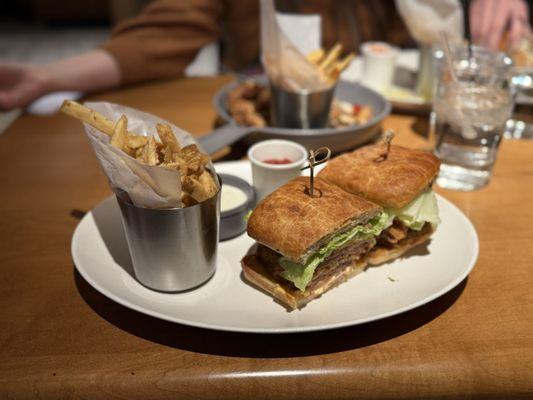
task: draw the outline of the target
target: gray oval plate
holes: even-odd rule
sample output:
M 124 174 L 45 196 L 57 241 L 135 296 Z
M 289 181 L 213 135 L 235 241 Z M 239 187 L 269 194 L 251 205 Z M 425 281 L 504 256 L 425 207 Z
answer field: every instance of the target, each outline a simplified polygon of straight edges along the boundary
M 354 125 L 337 128 L 309 129 L 288 129 L 272 127 L 244 127 L 237 124 L 230 116 L 227 107 L 227 97 L 229 92 L 240 83 L 236 81 L 223 86 L 215 95 L 213 101 L 214 106 L 219 114 L 228 124 L 199 139 L 205 150 L 211 153 L 238 140 L 243 138 L 250 143 L 266 139 L 283 139 L 292 140 L 301 144 L 308 148 L 317 148 L 323 146 L 327 146 L 335 153 L 352 149 L 370 141 L 380 133 L 380 125 L 383 119 L 390 113 L 391 107 L 389 101 L 375 91 L 353 82 L 339 81 L 335 91 L 335 97 L 340 100 L 372 106 L 374 116 L 368 123 L 361 125 Z M 260 77 L 256 80 L 261 84 L 268 84 L 266 77 Z

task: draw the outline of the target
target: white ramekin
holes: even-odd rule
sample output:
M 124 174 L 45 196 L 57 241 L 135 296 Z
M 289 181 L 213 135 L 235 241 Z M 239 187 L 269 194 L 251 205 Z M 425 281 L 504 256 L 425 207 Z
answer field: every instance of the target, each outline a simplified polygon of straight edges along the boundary
M 287 140 L 280 140 L 276 139 L 262 141 L 254 145 L 249 149 L 247 154 L 252 166 L 252 171 L 253 185 L 256 191 L 256 199 L 259 201 L 276 189 L 293 178 L 301 174 L 300 170 L 305 163 L 308 157 L 308 152 L 306 148 L 295 142 Z M 294 161 L 288 164 L 275 164 L 265 163 L 264 160 L 273 159 L 282 159 L 287 158 Z

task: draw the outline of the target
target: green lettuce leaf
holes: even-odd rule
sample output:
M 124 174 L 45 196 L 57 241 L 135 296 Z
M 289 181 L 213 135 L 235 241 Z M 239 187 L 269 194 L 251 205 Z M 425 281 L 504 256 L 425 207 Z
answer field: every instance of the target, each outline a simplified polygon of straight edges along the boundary
M 388 213 L 396 215 L 402 222 L 410 228 L 417 231 L 421 230 L 423 226 L 426 222 L 430 223 L 434 226 L 438 225 L 440 222 L 438 211 L 437 201 L 434 191 L 429 189 L 423 193 L 402 209 L 398 210 L 387 210 Z
M 251 210 L 249 210 L 247 214 L 243 217 L 244 222 L 246 222 L 247 223 L 251 216 L 253 211 Z
M 303 292 L 313 277 L 315 269 L 328 257 L 336 250 L 347 244 L 349 242 L 355 240 L 367 240 L 377 236 L 385 229 L 392 224 L 394 216 L 384 212 L 377 216 L 364 225 L 358 225 L 347 231 L 334 236 L 329 242 L 309 258 L 305 264 L 299 264 L 292 261 L 287 258 L 283 257 L 279 261 L 284 270 L 282 276 L 286 279 L 294 283 L 297 288 Z
M 366 224 L 357 226 L 348 231 L 335 236 L 324 246 L 311 256 L 305 264 L 298 264 L 284 257 L 280 258 L 280 264 L 284 270 L 282 274 L 284 278 L 294 283 L 297 288 L 304 291 L 308 284 L 312 280 L 315 269 L 328 257 L 336 250 L 353 240 L 366 240 L 379 235 L 382 231 L 390 226 L 394 218 L 397 217 L 405 224 L 413 230 L 421 230 L 423 226 L 426 222 L 430 223 L 435 226 L 440 223 L 437 202 L 435 194 L 432 189 L 428 189 L 405 207 L 399 210 L 391 209 L 387 209 Z

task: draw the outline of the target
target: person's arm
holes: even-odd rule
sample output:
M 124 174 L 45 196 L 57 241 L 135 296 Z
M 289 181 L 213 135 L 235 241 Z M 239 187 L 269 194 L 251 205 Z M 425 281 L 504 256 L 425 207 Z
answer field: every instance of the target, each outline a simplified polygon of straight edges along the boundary
M 72 90 L 90 92 L 111 88 L 123 84 L 130 84 L 148 80 L 180 77 L 202 47 L 219 39 L 221 30 L 221 17 L 224 10 L 224 2 L 217 0 L 159 0 L 150 4 L 140 16 L 120 25 L 113 31 L 112 38 L 97 50 L 46 65 L 37 66 L 15 63 L 0 63 L 0 110 L 24 107 L 35 99 L 47 93 L 62 90 Z
M 49 92 L 65 90 L 74 90 L 87 92 L 105 89 L 119 85 L 120 79 L 120 73 L 118 65 L 113 57 L 104 50 L 96 50 L 46 65 L 28 65 L 16 63 L 0 63 L 0 109 L 10 109 L 25 106 L 35 99 Z
M 529 14 L 528 3 L 524 0 L 474 0 L 470 6 L 470 20 L 473 42 L 482 46 L 490 48 L 497 51 L 506 29 L 508 32 L 508 42 L 510 49 L 518 43 L 520 39 L 530 34 Z

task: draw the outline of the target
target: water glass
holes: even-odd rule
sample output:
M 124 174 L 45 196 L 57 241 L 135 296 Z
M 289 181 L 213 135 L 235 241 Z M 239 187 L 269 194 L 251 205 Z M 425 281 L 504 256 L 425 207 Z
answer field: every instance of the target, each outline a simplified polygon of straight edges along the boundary
M 464 47 L 455 48 L 452 52 L 455 73 L 457 80 L 452 79 L 452 75 L 441 53 L 436 52 L 436 79 L 431 120 L 431 128 L 435 155 L 443 161 L 436 184 L 444 188 L 468 191 L 485 186 L 490 180 L 498 149 L 504 130 L 506 122 L 511 116 L 513 108 L 513 97 L 507 80 L 512 63 L 506 55 L 474 46 L 471 53 Z

